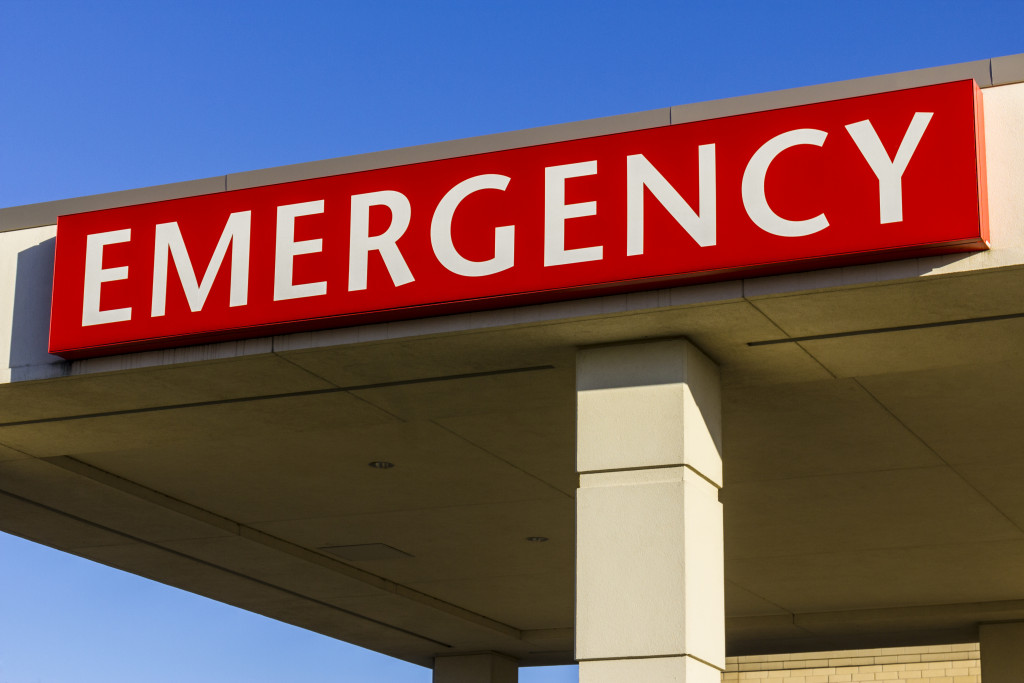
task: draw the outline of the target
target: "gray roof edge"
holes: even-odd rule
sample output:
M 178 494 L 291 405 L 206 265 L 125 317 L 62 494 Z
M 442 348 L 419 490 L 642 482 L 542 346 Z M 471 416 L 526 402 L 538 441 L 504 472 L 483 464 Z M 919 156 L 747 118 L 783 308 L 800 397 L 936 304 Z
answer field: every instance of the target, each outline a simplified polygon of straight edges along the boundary
M 422 145 L 231 174 L 209 178 L 0 209 L 0 232 L 50 225 L 61 215 L 261 186 L 354 172 L 423 162 L 596 136 L 846 98 L 971 78 L 982 87 L 1024 82 L 1024 53 L 1013 55 L 956 64 L 676 106 L 672 107 Z
M 815 85 L 676 106 L 672 107 L 672 123 L 676 124 L 790 107 L 944 83 L 954 81 L 972 79 L 982 88 L 993 86 L 992 67 L 993 59 L 975 61 Z M 1017 64 L 1008 63 L 1005 70 L 1008 74 L 1016 66 L 1018 80 L 1024 80 L 1024 62 Z
M 671 112 L 668 107 L 659 109 L 499 133 L 317 161 L 227 175 L 227 189 L 233 190 L 341 174 L 431 161 L 617 133 L 669 125 Z
M 167 200 L 225 191 L 225 176 L 218 176 L 211 178 L 181 182 L 52 201 L 4 208 L 0 208 L 0 232 L 31 228 L 56 224 L 58 216 Z
M 1005 85 L 1015 83 L 1024 82 L 1024 53 L 999 57 L 991 59 L 992 86 Z

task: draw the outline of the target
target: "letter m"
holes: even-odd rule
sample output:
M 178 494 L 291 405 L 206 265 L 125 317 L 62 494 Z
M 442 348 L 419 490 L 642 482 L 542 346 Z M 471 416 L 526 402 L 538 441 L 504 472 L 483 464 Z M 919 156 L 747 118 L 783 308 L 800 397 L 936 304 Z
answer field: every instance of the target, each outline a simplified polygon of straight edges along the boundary
M 247 304 L 251 218 L 251 211 L 232 213 L 228 218 L 201 282 L 199 282 L 186 248 L 178 224 L 174 222 L 157 224 L 155 234 L 154 271 L 152 306 L 152 317 L 165 316 L 168 276 L 168 257 L 173 261 L 190 308 L 192 312 L 202 310 L 230 244 L 231 248 L 230 307 L 241 306 Z

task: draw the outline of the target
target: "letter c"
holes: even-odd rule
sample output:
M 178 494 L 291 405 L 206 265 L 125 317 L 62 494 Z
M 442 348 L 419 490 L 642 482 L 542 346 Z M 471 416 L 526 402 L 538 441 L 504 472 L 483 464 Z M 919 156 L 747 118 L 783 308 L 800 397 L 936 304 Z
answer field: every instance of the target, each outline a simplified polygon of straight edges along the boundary
M 787 237 L 797 237 L 809 235 L 828 227 L 828 221 L 823 213 L 813 218 L 800 221 L 790 221 L 779 216 L 770 208 L 765 195 L 765 179 L 769 166 L 782 151 L 797 145 L 813 145 L 821 147 L 828 133 L 815 129 L 796 129 L 776 136 L 760 147 L 751 158 L 745 170 L 742 181 L 742 195 L 744 206 L 751 220 L 765 231 L 775 235 Z

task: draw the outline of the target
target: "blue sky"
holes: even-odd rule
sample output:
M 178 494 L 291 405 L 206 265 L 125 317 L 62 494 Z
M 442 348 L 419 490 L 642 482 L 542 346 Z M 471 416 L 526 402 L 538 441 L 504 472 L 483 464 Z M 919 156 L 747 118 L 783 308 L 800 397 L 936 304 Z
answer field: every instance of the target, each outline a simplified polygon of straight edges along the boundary
M 1024 52 L 1024 0 L 967 0 L 646 2 L 484 2 L 210 1 L 0 0 L 0 207 L 38 202 L 706 100 Z M 318 681 L 378 683 L 430 681 L 429 671 L 1 534 L 0 538 L 0 683 L 171 681 Z M 558 683 L 577 680 L 573 666 L 523 671 L 523 683 Z

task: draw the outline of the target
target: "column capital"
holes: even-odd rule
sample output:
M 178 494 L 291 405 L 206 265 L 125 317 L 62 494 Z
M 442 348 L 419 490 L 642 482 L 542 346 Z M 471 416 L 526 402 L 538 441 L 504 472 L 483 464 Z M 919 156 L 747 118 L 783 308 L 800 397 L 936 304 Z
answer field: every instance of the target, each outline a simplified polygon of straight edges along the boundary
M 678 338 L 643 342 L 582 348 L 577 355 L 577 416 L 578 424 L 577 469 L 580 473 L 680 465 L 688 466 L 720 488 L 722 483 L 721 442 L 721 402 L 719 370 L 713 362 L 688 340 Z

